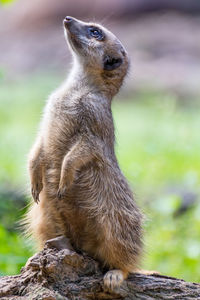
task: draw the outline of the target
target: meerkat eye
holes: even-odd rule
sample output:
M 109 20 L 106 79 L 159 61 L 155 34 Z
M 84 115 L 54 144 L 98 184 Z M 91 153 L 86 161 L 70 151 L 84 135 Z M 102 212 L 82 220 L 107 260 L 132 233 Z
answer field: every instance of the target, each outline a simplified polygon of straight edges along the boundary
M 104 37 L 102 32 L 99 28 L 93 27 L 89 27 L 88 30 L 90 36 L 96 38 L 98 40 L 102 40 Z

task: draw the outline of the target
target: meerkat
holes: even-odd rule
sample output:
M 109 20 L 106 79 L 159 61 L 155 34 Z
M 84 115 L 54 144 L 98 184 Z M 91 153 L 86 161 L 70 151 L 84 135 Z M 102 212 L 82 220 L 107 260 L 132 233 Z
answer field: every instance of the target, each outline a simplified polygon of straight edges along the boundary
M 111 107 L 111 101 L 121 86 L 128 69 L 129 63 L 127 52 L 119 40 L 109 30 L 98 24 L 84 22 L 72 17 L 67 17 L 63 20 L 65 37 L 73 56 L 73 66 L 67 80 L 50 96 L 46 105 L 37 140 L 31 151 L 29 159 L 29 166 L 32 194 L 34 200 L 27 215 L 29 231 L 37 241 L 41 248 L 47 240 L 61 236 L 67 237 L 75 250 L 85 252 L 109 269 L 104 276 L 104 286 L 111 290 L 120 285 L 129 273 L 137 269 L 142 251 L 142 215 L 133 198 L 132 192 L 126 180 L 119 167 L 114 149 L 115 135 Z

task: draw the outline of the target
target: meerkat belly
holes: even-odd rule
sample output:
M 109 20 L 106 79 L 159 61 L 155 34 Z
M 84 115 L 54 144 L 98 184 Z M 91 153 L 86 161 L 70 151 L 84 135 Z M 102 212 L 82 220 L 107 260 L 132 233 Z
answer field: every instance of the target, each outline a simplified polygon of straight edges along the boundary
M 94 164 L 89 164 L 78 171 L 77 170 L 76 178 L 71 188 L 67 191 L 65 196 L 61 199 L 57 199 L 57 191 L 59 183 L 59 169 L 55 162 L 52 162 L 51 167 L 48 168 L 46 172 L 46 185 L 45 189 L 48 196 L 47 197 L 53 204 L 55 208 L 55 212 L 63 225 L 66 236 L 70 238 L 72 245 L 77 249 L 85 251 L 91 255 L 95 255 L 97 247 L 103 243 L 104 236 L 103 232 L 105 229 L 103 223 L 107 224 L 107 216 L 119 210 L 121 205 L 125 206 L 126 194 L 129 201 L 130 199 L 130 192 L 127 184 L 119 170 L 113 166 L 106 165 L 100 167 Z
M 126 195 L 129 201 L 130 196 L 132 199 L 132 194 L 125 178 L 119 169 L 114 166 L 106 165 L 102 167 L 91 165 L 83 169 L 77 173 L 77 177 L 72 188 L 71 193 L 75 197 L 78 202 L 78 206 L 83 208 L 87 207 L 92 211 L 96 209 L 101 210 L 101 205 L 109 208 L 109 202 L 114 208 L 117 198 L 126 201 Z M 120 194 L 118 193 L 120 190 Z
M 78 172 L 77 177 L 71 189 L 67 193 L 66 197 L 62 202 L 65 207 L 62 211 L 63 216 L 67 222 L 70 221 L 71 234 L 77 235 L 77 239 L 79 237 L 81 243 L 85 243 L 84 241 L 89 241 L 88 245 L 84 244 L 86 248 L 91 246 L 100 242 L 99 237 L 101 236 L 100 232 L 102 229 L 102 219 L 106 220 L 106 216 L 116 210 L 116 211 L 120 210 L 120 205 L 126 206 L 126 202 L 131 201 L 131 192 L 122 174 L 115 174 L 115 172 L 107 166 L 103 169 L 92 166 L 89 166 Z

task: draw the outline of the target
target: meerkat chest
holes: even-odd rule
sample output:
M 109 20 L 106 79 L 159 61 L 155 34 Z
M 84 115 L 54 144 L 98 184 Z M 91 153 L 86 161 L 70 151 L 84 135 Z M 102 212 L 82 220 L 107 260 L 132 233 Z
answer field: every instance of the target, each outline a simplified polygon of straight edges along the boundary
M 43 123 L 45 128 L 45 135 L 47 143 L 51 143 L 51 148 L 58 148 L 63 151 L 67 149 L 71 144 L 74 138 L 76 141 L 76 137 L 82 134 L 87 134 L 88 130 L 94 135 L 104 140 L 107 145 L 112 145 L 114 141 L 114 129 L 112 117 L 111 109 L 103 103 L 98 99 L 89 98 L 85 97 L 80 97 L 82 98 L 69 99 L 69 101 L 57 102 L 51 103 L 46 110 L 45 119 Z
M 76 106 L 69 103 L 70 104 L 61 103 L 57 103 L 55 104 L 50 106 L 49 109 L 46 114 L 45 119 L 46 117 L 46 122 L 45 122 L 49 128 L 50 133 L 51 137 L 53 133 L 56 133 L 57 138 L 58 137 L 63 137 L 63 139 L 65 139 L 69 138 L 75 134 L 76 134 L 80 127 L 80 121 L 79 112 Z
M 86 125 L 94 135 L 101 137 L 104 140 L 114 140 L 114 129 L 112 116 L 111 109 L 103 103 L 102 104 L 101 99 L 88 99 L 88 101 L 84 101 L 84 105 L 82 105 L 82 114 L 81 112 L 83 124 L 87 124 Z

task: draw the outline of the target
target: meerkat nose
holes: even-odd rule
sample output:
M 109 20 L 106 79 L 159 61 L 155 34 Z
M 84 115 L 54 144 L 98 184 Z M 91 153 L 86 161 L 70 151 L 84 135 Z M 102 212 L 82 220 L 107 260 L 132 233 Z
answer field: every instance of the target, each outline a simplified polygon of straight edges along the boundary
M 73 17 L 68 16 L 67 15 L 63 21 L 64 26 L 67 28 L 71 27 L 71 26 L 74 22 L 72 21 L 75 21 Z
M 73 18 L 69 16 L 66 16 L 64 20 L 66 23 L 72 22 L 73 20 Z

